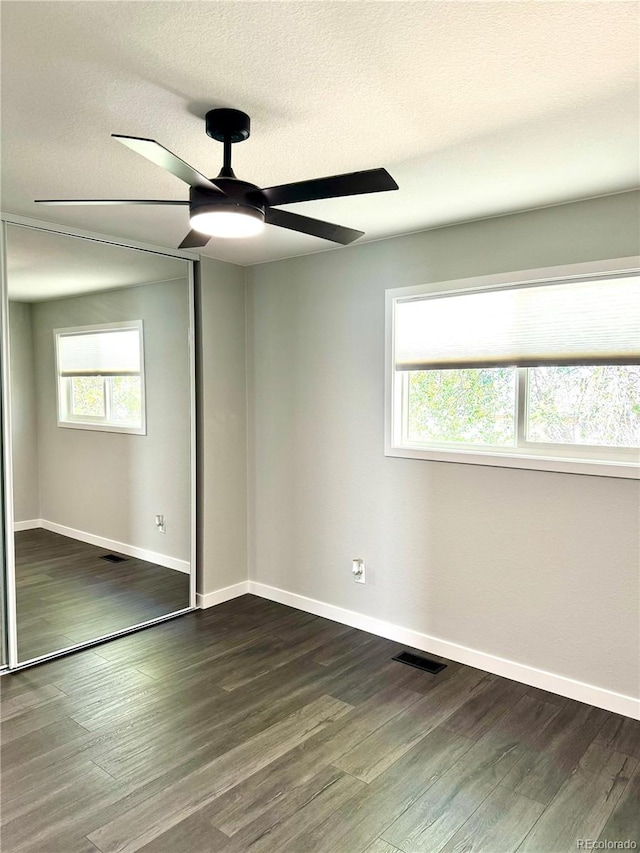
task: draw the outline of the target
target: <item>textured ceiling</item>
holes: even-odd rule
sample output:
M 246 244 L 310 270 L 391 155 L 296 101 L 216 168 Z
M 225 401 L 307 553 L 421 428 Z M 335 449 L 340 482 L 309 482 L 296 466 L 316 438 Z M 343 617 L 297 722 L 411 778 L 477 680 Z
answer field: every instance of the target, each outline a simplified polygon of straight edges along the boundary
M 7 231 L 7 258 L 9 298 L 17 301 L 34 302 L 117 288 L 184 278 L 188 277 L 188 265 L 186 261 L 146 252 L 9 224 Z
M 210 107 L 233 106 L 251 113 L 252 138 L 233 149 L 237 176 L 263 186 L 384 165 L 400 184 L 400 192 L 295 205 L 288 208 L 366 231 L 365 241 L 444 224 L 626 190 L 638 184 L 637 4 L 632 2 L 429 2 L 349 2 L 206 2 L 4 2 L 2 12 L 2 207 L 6 211 L 167 246 L 177 246 L 188 229 L 184 208 L 43 208 L 31 203 L 35 197 L 124 197 L 187 198 L 187 186 L 109 138 L 111 133 L 153 137 L 210 176 L 218 173 L 222 147 L 205 136 L 202 118 Z M 244 264 L 328 249 L 332 244 L 269 226 L 261 237 L 234 241 L 211 240 L 203 254 Z

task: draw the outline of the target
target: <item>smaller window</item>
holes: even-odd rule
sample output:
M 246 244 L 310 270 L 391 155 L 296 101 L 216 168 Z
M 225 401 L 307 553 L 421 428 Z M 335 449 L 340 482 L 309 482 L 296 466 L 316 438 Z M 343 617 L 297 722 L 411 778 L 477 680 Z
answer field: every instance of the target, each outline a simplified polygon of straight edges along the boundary
M 120 323 L 60 329 L 54 331 L 57 370 L 58 426 L 65 427 L 142 434 L 146 434 L 143 335 L 143 321 L 129 321 Z

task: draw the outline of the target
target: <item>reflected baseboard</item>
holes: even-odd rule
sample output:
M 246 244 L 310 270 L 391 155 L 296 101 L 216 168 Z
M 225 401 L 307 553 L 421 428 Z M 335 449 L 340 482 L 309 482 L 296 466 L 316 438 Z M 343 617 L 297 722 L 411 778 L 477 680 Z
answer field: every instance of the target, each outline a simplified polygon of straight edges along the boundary
M 83 531 L 43 519 L 32 519 L 23 521 L 14 522 L 14 532 L 40 528 L 102 548 L 149 562 L 190 575 L 190 562 L 170 556 Z
M 35 529 L 43 527 L 42 519 L 32 519 L 28 520 L 18 521 L 14 522 L 14 532 L 29 530 Z

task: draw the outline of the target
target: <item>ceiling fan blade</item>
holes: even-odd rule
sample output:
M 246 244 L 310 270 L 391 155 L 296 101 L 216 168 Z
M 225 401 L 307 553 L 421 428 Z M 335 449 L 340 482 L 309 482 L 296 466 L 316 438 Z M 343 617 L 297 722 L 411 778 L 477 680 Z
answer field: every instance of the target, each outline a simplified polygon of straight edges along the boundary
M 331 223 L 282 210 L 269 208 L 265 214 L 265 221 L 270 224 L 318 237 L 345 245 L 354 241 L 363 236 L 364 232 L 337 225 Z
M 211 237 L 195 230 L 191 230 L 183 240 L 178 247 L 180 249 L 196 248 L 205 246 L 210 241 Z
M 154 140 L 143 138 L 131 137 L 112 133 L 113 138 L 118 140 L 131 149 L 177 177 L 192 187 L 198 187 L 225 195 L 215 184 L 199 172 L 163 146 Z
M 388 172 L 383 168 L 375 169 L 309 180 L 266 188 L 261 191 L 271 206 L 321 199 L 394 190 L 398 190 L 398 185 Z
M 126 200 L 116 199 L 95 199 L 65 200 L 52 199 L 48 200 L 35 200 L 35 203 L 49 205 L 181 205 L 189 206 L 189 201 L 171 200 L 153 200 L 131 199 Z

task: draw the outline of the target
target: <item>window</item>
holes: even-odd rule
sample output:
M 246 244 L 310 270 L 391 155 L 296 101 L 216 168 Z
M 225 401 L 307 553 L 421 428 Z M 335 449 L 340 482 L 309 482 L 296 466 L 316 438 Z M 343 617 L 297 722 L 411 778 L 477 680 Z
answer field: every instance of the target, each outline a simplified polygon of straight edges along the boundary
M 481 287 L 464 287 L 471 282 L 455 282 L 446 292 L 429 292 L 424 287 L 387 291 L 387 325 L 388 359 L 386 455 L 638 478 L 640 464 L 640 280 L 635 269 L 611 273 L 529 280 L 521 273 L 522 280 L 484 279 Z
M 58 401 L 58 426 L 66 427 L 145 434 L 145 405 L 143 337 L 143 321 L 128 322 L 54 330 L 57 367 Z

